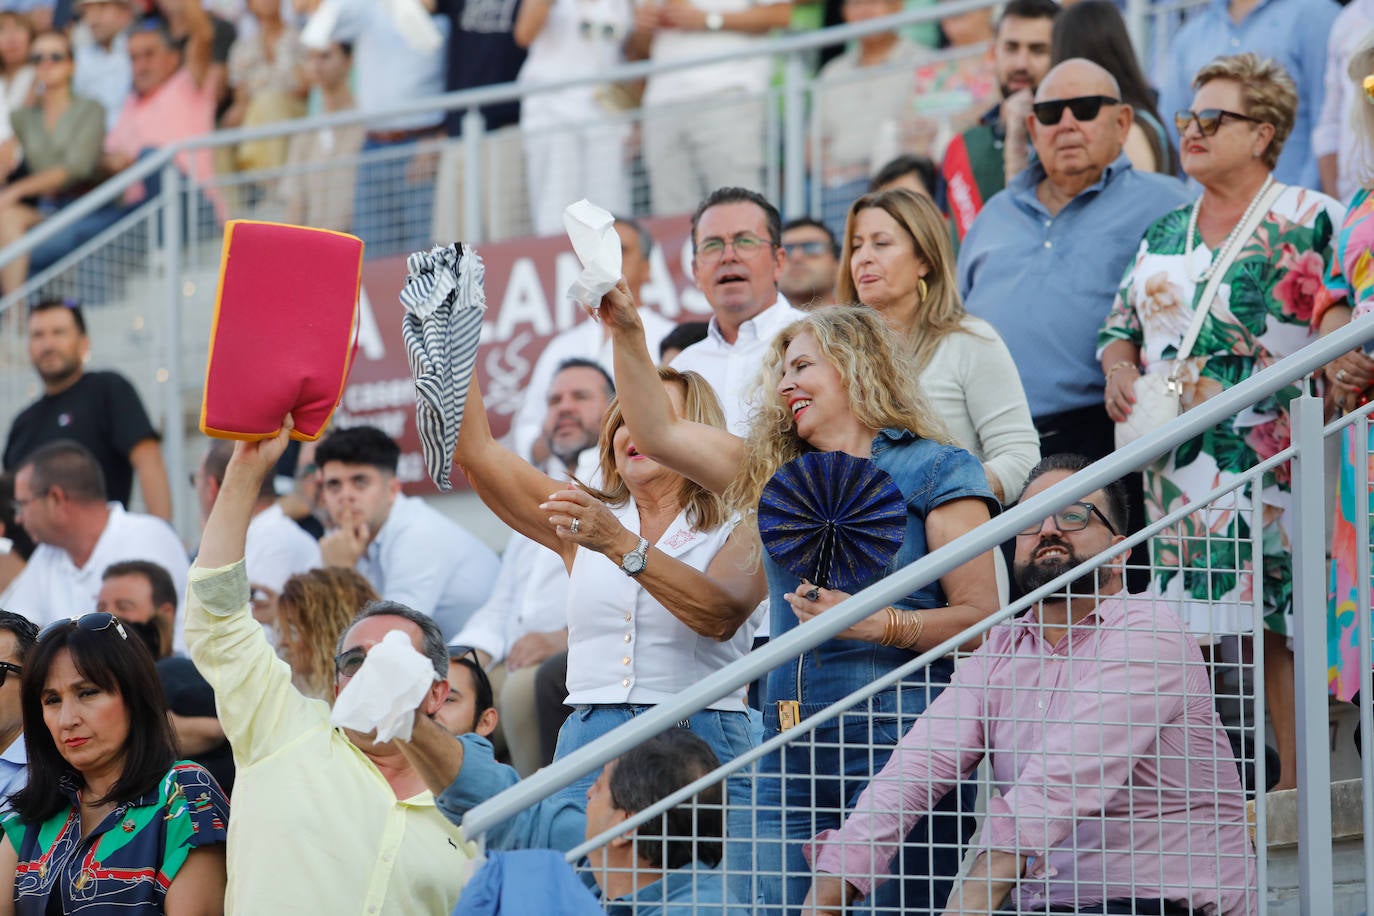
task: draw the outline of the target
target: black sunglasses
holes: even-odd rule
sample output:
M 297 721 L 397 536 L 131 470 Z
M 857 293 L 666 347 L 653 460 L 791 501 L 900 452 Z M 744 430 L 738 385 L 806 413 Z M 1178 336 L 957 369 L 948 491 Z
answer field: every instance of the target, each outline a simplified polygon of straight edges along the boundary
M 1177 131 L 1181 135 L 1186 131 L 1190 123 L 1196 122 L 1202 136 L 1213 136 L 1227 119 L 1256 123 L 1265 123 L 1258 119 L 1232 111 L 1216 108 L 1209 108 L 1198 111 L 1180 110 L 1175 112 L 1174 119 Z
M 91 631 L 102 631 L 112 627 L 116 629 L 120 637 L 127 640 L 128 636 L 121 622 L 114 615 L 107 612 L 94 612 L 86 614 L 58 620 L 43 628 L 38 637 L 40 641 L 64 627 L 74 626 L 81 629 Z
M 1056 528 L 1062 533 L 1077 531 L 1085 529 L 1095 514 L 1114 536 L 1120 534 L 1108 519 L 1094 504 L 1085 501 L 1071 504 L 1060 510 L 1052 516 Z M 1043 519 L 1017 533 L 1023 536 L 1037 535 L 1043 527 Z
M 4 686 L 8 676 L 12 672 L 17 676 L 22 675 L 22 666 L 7 662 L 0 662 L 0 687 Z
M 471 670 L 479 690 L 485 686 L 487 690 L 491 690 L 489 678 L 482 664 L 475 648 L 470 646 L 450 645 L 448 651 L 450 661 L 458 662 Z
M 356 675 L 362 666 L 366 658 L 367 652 L 366 648 L 360 646 L 345 651 L 335 657 L 334 662 L 337 674 L 341 676 L 350 678 Z
M 1033 103 L 1032 109 L 1035 117 L 1042 125 L 1053 126 L 1059 123 L 1066 108 L 1071 112 L 1075 120 L 1081 122 L 1088 122 L 1096 119 L 1104 105 L 1120 105 L 1120 99 L 1102 95 L 1090 95 L 1064 99 L 1059 99 Z

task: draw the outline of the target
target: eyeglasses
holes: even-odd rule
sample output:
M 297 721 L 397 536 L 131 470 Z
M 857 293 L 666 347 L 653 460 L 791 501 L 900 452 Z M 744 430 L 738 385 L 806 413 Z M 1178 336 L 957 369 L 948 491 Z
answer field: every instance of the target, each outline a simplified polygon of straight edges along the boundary
M 1120 534 L 1108 519 L 1094 504 L 1087 502 L 1077 502 L 1065 507 L 1052 516 L 1056 528 L 1062 533 L 1083 530 L 1088 526 L 1093 516 L 1097 516 L 1113 535 Z M 1017 533 L 1022 536 L 1030 536 L 1038 534 L 1043 529 L 1043 519 Z
M 766 244 L 772 246 L 769 242 L 756 236 L 745 233 L 741 233 L 728 240 L 717 237 L 711 237 L 704 240 L 697 246 L 697 257 L 704 261 L 719 261 L 723 256 L 727 245 L 731 246 L 737 257 L 744 258 L 749 257 L 756 253 Z
M 452 645 L 448 647 L 450 661 L 456 661 L 468 668 L 472 673 L 479 693 L 491 690 L 489 678 L 477 654 L 476 649 L 470 646 Z
M 335 657 L 334 661 L 337 674 L 342 677 L 351 678 L 357 674 L 366 659 L 367 649 L 360 646 L 344 652 Z
M 1235 112 L 1216 108 L 1208 108 L 1200 111 L 1180 110 L 1175 112 L 1174 119 L 1177 131 L 1181 135 L 1186 132 L 1190 123 L 1196 122 L 1200 133 L 1204 136 L 1211 136 L 1215 134 L 1227 118 L 1234 120 L 1256 123 L 1265 123 L 1258 119 Z
M 795 256 L 799 253 L 809 257 L 818 257 L 833 249 L 827 242 L 813 240 L 800 242 L 783 243 L 782 248 L 789 257 Z
M 1075 120 L 1081 122 L 1088 122 L 1096 119 L 1104 105 L 1120 105 L 1120 99 L 1102 95 L 1092 95 L 1063 99 L 1051 100 L 1034 103 L 1032 110 L 1039 123 L 1046 126 L 1053 126 L 1059 124 L 1066 108 L 1071 112 Z
M 63 62 L 69 59 L 69 54 L 58 52 L 52 52 L 47 54 L 39 53 L 30 54 L 29 63 L 34 66 L 44 63 L 56 63 Z
M 17 676 L 22 675 L 23 670 L 21 666 L 7 662 L 0 662 L 0 687 L 3 687 L 9 674 L 12 673 Z
M 25 499 L 16 498 L 11 501 L 12 509 L 16 516 L 21 515 L 25 510 L 27 506 L 44 498 L 50 493 L 49 489 Z
M 121 622 L 114 615 L 107 612 L 94 612 L 83 615 L 58 620 L 45 627 L 39 634 L 39 642 L 62 628 L 71 626 L 88 631 L 102 631 L 114 627 L 121 638 L 127 640 L 128 636 Z

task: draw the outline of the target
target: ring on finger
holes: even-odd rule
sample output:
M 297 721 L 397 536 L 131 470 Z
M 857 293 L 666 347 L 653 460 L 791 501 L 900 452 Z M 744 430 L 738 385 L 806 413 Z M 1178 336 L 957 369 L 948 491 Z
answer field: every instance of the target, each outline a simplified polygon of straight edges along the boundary
M 1336 380 L 1340 382 L 1345 382 L 1347 377 L 1345 370 L 1341 369 L 1336 374 Z
M 570 527 L 570 531 L 575 534 L 579 533 L 581 525 L 581 518 L 573 517 Z
M 805 597 L 810 601 L 817 601 L 819 597 L 819 587 L 813 587 L 805 593 Z

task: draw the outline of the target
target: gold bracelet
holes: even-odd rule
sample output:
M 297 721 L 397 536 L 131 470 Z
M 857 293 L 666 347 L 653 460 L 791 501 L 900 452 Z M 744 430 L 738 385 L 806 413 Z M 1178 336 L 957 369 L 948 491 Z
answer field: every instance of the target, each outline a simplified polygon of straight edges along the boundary
M 1115 372 L 1123 368 L 1130 367 L 1135 368 L 1139 374 L 1139 368 L 1136 362 L 1132 360 L 1123 360 L 1109 367 L 1105 375 L 1105 382 L 1109 384 Z
M 924 620 L 922 613 L 913 610 L 902 612 L 902 624 L 900 631 L 898 645 L 909 650 L 915 650 L 923 630 Z
M 883 646 L 892 646 L 897 636 L 897 632 L 900 621 L 899 613 L 894 606 L 888 606 L 882 609 L 887 612 L 887 620 L 885 625 L 884 632 L 879 644 Z

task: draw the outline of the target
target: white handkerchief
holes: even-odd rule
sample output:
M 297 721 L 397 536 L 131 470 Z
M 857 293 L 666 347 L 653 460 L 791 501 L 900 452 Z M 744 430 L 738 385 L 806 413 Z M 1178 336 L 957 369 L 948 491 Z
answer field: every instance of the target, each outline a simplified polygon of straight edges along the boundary
M 444 42 L 444 37 L 434 22 L 431 15 L 418 0 L 383 0 L 384 5 L 398 31 L 409 45 L 420 53 L 429 54 L 437 51 Z
M 331 724 L 365 733 L 376 731 L 376 739 L 381 742 L 397 739 L 409 741 L 416 709 L 437 677 L 432 662 L 415 649 L 409 637 L 403 631 L 393 630 L 369 651 L 362 667 L 338 695 L 331 714 Z
M 589 308 L 596 309 L 604 295 L 615 286 L 621 275 L 622 266 L 620 240 L 614 228 L 614 217 L 608 212 L 583 199 L 566 207 L 563 216 L 565 229 L 583 269 L 568 291 L 568 297 Z

